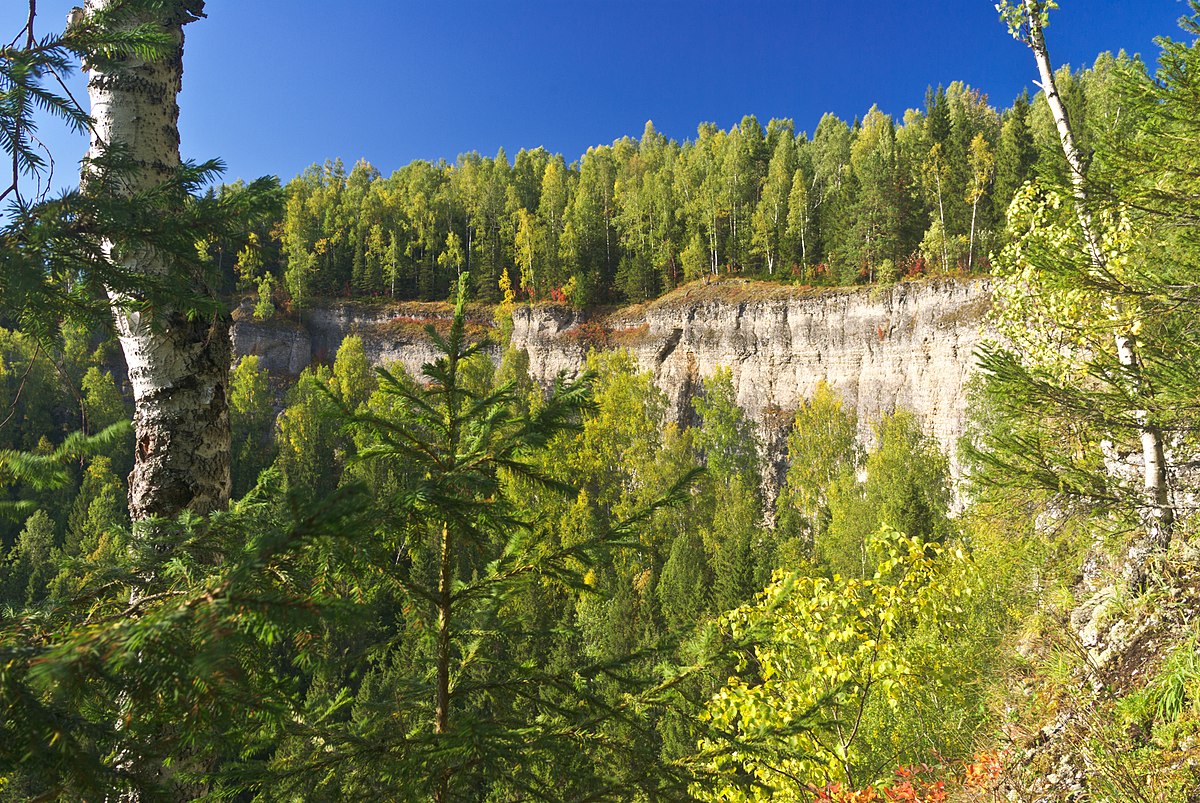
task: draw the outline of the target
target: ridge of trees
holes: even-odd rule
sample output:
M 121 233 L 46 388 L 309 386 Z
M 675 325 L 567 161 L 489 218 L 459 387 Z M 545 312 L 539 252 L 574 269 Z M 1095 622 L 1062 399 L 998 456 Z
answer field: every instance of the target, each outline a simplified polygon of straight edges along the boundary
M 207 244 L 210 263 L 222 273 L 225 290 L 257 288 L 298 309 L 320 296 L 443 299 L 459 273 L 470 271 L 478 300 L 498 301 L 504 273 L 518 297 L 583 305 L 652 299 L 687 281 L 731 273 L 809 284 L 845 285 L 933 273 L 987 272 L 989 255 L 1003 243 L 1004 211 L 1019 187 L 1033 175 L 1064 175 L 1067 170 L 1050 114 L 1024 94 L 1001 112 L 978 90 L 956 82 L 927 92 L 923 110 L 910 109 L 898 120 L 874 107 L 850 124 L 826 113 L 810 137 L 788 120 L 772 119 L 765 127 L 752 115 L 725 131 L 708 122 L 682 143 L 669 139 L 648 122 L 640 139 L 625 137 L 590 149 L 574 163 L 540 148 L 487 157 L 471 151 L 452 162 L 414 161 L 386 177 L 364 160 L 348 169 L 340 159 L 313 165 L 286 184 L 283 208 L 274 220 L 263 219 L 240 237 Z M 1091 131 L 1111 113 L 1112 75 L 1120 64 L 1142 69 L 1140 62 L 1123 54 L 1101 56 L 1088 71 L 1061 70 L 1062 93 L 1077 122 L 1081 150 L 1090 147 Z M 235 194 L 244 189 L 235 183 L 220 192 Z

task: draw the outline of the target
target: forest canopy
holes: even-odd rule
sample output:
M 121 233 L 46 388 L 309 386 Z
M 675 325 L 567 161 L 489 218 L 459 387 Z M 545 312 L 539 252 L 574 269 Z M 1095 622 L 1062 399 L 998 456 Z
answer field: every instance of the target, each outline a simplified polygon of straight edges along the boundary
M 453 163 L 416 161 L 385 177 L 365 161 L 348 168 L 338 159 L 314 165 L 285 185 L 286 202 L 278 218 L 233 241 L 208 244 L 210 262 L 222 269 L 226 289 L 263 287 L 299 309 L 318 296 L 442 300 L 459 272 L 470 271 L 480 300 L 497 301 L 503 273 L 521 299 L 566 301 L 577 306 L 649 300 L 687 281 L 735 273 L 798 283 L 847 285 L 937 273 L 987 273 L 990 254 L 1003 242 L 1004 212 L 1018 187 L 1036 174 L 1061 175 L 1065 169 L 1053 122 L 1043 104 L 1022 95 L 1009 108 L 998 111 L 980 91 L 957 82 L 928 90 L 924 109 L 910 109 L 900 121 L 874 107 L 849 123 L 827 113 L 810 136 L 785 119 L 762 124 L 752 115 L 726 131 L 706 122 L 684 143 L 667 139 L 648 122 L 642 135 L 591 148 L 575 162 L 540 148 L 492 157 L 464 153 Z M 1101 56 L 1092 68 L 1074 73 L 1063 68 L 1064 91 L 1087 147 L 1093 130 L 1112 114 L 1113 77 L 1125 64 L 1140 70 L 1140 63 L 1122 54 Z

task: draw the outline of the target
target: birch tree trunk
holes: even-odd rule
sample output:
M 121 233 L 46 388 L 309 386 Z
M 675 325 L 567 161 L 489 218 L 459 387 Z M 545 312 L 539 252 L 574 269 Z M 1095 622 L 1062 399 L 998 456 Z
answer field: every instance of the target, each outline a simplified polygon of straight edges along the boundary
M 949 272 L 948 253 L 948 233 L 946 229 L 942 191 L 940 170 L 940 166 L 935 167 L 938 171 L 936 175 L 937 191 L 939 214 L 939 218 L 942 229 L 941 233 L 943 262 L 943 271 Z
M 978 195 L 972 203 L 972 213 L 970 235 L 970 239 L 967 271 L 973 270 L 973 254 L 977 215 Z
M 807 262 L 806 231 L 808 219 L 808 215 L 807 210 L 803 213 L 800 231 L 802 254 L 802 269 L 806 271 L 808 263 Z
M 1068 163 L 1075 200 L 1076 215 L 1085 239 L 1093 272 L 1102 280 L 1110 277 L 1109 267 L 1095 228 L 1088 204 L 1088 189 L 1086 183 L 1086 166 L 1076 144 L 1067 114 L 1058 91 L 1044 36 L 1040 4 L 1035 0 L 1023 0 L 1024 19 L 1029 31 L 1028 41 L 1038 66 L 1042 87 L 1058 131 L 1063 152 Z M 1145 539 L 1134 544 L 1129 553 L 1131 577 L 1139 578 L 1149 555 L 1168 547 L 1175 514 L 1170 503 L 1162 434 L 1146 409 L 1135 409 L 1132 414 L 1139 430 L 1144 468 L 1143 489 L 1143 524 L 1147 530 Z M 1139 356 L 1136 335 L 1123 326 L 1114 335 L 1114 347 L 1120 364 L 1125 370 L 1129 386 L 1127 390 L 1141 403 L 1148 393 Z
M 129 508 L 134 522 L 153 517 L 171 517 L 185 510 L 203 514 L 225 507 L 230 494 L 230 433 L 226 394 L 231 354 L 227 319 L 190 320 L 183 310 L 165 305 L 138 311 L 131 306 L 129 298 L 110 291 L 111 307 L 134 393 L 136 443 L 134 468 L 129 480 Z M 119 148 L 132 160 L 133 170 L 120 176 L 119 191 L 131 196 L 167 181 L 180 164 L 177 96 L 182 84 L 183 25 L 202 15 L 204 0 L 176 0 L 140 14 L 131 24 L 157 23 L 169 33 L 176 45 L 152 62 L 128 55 L 118 68 L 105 71 L 86 64 L 93 127 L 89 157 L 101 157 L 107 148 Z M 162 253 L 149 249 L 123 249 L 109 241 L 103 245 L 112 258 L 138 274 L 168 278 L 193 291 L 196 280 Z M 88 0 L 82 14 L 93 14 L 114 6 L 117 0 Z

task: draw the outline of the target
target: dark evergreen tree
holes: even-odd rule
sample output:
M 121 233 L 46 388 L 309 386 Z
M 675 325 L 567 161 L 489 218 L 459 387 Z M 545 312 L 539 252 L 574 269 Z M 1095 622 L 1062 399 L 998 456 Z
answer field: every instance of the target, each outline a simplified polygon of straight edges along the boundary
M 1037 160 L 1037 152 L 1029 125 L 1030 102 L 1027 91 L 1018 97 L 1011 108 L 1004 114 L 996 157 L 995 198 L 1003 204 L 1013 197 L 1019 187 L 1032 177 L 1032 170 Z

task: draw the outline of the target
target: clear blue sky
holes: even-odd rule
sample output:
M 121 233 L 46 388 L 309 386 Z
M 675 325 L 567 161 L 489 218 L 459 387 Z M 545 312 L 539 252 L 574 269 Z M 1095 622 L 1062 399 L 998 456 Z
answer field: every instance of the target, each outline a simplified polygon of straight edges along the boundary
M 728 128 L 746 114 L 794 119 L 798 130 L 812 131 L 825 110 L 849 120 L 875 104 L 898 117 L 922 103 L 926 85 L 963 80 L 1004 106 L 1036 77 L 1032 57 L 1000 26 L 991 0 L 500 0 L 208 0 L 208 18 L 188 27 L 181 123 L 185 158 L 223 158 L 229 180 L 275 173 L 286 181 L 309 164 L 340 155 L 348 164 L 365 157 L 386 174 L 413 159 L 439 159 L 474 150 L 487 155 L 541 145 L 574 161 L 589 146 L 640 133 L 647 119 L 673 139 L 689 138 L 703 120 Z M 1047 35 L 1055 63 L 1089 64 L 1100 51 L 1123 49 L 1153 58 L 1155 35 L 1179 35 L 1175 20 L 1189 9 L 1183 0 L 1062 0 Z M 60 185 L 85 147 L 47 125 L 43 133 L 57 154 Z M 22 24 L 26 0 L 0 0 L 0 37 L 7 41 Z M 39 0 L 39 29 L 45 33 L 61 24 L 72 1 Z

